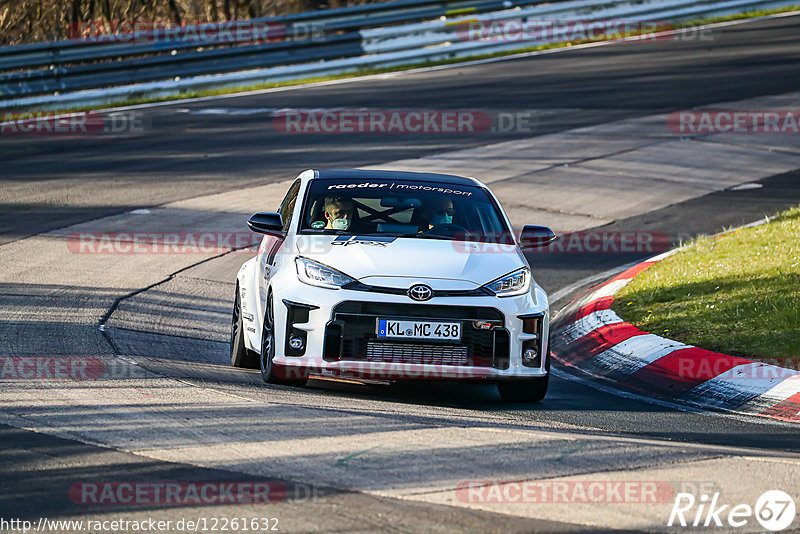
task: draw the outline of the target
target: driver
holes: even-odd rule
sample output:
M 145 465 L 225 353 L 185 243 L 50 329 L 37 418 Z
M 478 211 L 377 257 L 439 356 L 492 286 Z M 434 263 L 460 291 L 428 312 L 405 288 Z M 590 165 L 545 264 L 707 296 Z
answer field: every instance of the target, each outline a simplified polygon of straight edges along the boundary
M 325 228 L 330 229 L 342 230 L 346 231 L 349 230 L 352 223 L 354 212 L 354 205 L 351 199 L 340 197 L 326 197 L 324 203 L 324 215 L 327 222 Z
M 452 200 L 446 197 L 436 197 L 427 202 L 423 207 L 421 214 L 421 231 L 429 230 L 439 225 L 452 224 L 454 211 Z

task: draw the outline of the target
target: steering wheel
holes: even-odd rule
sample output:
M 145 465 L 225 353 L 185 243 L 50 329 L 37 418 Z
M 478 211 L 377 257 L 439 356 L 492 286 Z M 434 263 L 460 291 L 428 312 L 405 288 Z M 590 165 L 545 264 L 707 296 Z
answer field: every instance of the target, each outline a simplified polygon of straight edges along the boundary
M 451 223 L 437 225 L 422 233 L 447 236 L 448 237 L 454 237 L 460 233 L 464 235 L 465 239 L 470 237 L 473 235 L 466 228 L 460 225 Z

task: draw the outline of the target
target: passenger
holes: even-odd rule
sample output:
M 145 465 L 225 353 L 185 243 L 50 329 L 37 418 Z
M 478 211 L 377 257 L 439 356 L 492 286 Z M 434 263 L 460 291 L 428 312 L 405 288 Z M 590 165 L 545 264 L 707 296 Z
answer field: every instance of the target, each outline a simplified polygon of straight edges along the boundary
M 453 224 L 454 207 L 452 201 L 446 197 L 437 197 L 426 202 L 422 209 L 420 217 L 421 222 L 420 231 L 424 231 L 429 230 L 437 226 L 449 224 Z
M 327 222 L 325 228 L 330 229 L 342 230 L 346 231 L 350 229 L 354 215 L 354 205 L 351 199 L 347 199 L 342 197 L 326 197 L 324 203 L 324 215 Z

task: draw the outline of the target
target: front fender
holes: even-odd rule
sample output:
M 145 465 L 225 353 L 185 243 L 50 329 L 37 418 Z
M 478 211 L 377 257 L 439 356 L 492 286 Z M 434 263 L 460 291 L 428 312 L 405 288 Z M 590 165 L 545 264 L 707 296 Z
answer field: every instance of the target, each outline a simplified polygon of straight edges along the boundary
M 237 274 L 237 280 L 239 289 L 245 345 L 248 350 L 260 351 L 260 328 L 261 314 L 258 302 L 257 263 L 257 258 L 254 257 L 244 263 L 241 267 Z

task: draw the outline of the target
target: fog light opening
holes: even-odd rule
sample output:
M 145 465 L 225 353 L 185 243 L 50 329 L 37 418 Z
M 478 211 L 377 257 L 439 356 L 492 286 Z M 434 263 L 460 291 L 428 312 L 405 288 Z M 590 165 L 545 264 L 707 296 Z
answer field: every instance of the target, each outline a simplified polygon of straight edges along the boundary
M 537 362 L 538 356 L 537 351 L 533 348 L 527 348 L 523 353 L 522 359 L 524 363 L 533 363 Z
M 292 349 L 295 350 L 302 350 L 304 346 L 304 342 L 302 338 L 298 337 L 294 337 L 289 340 L 289 344 Z

